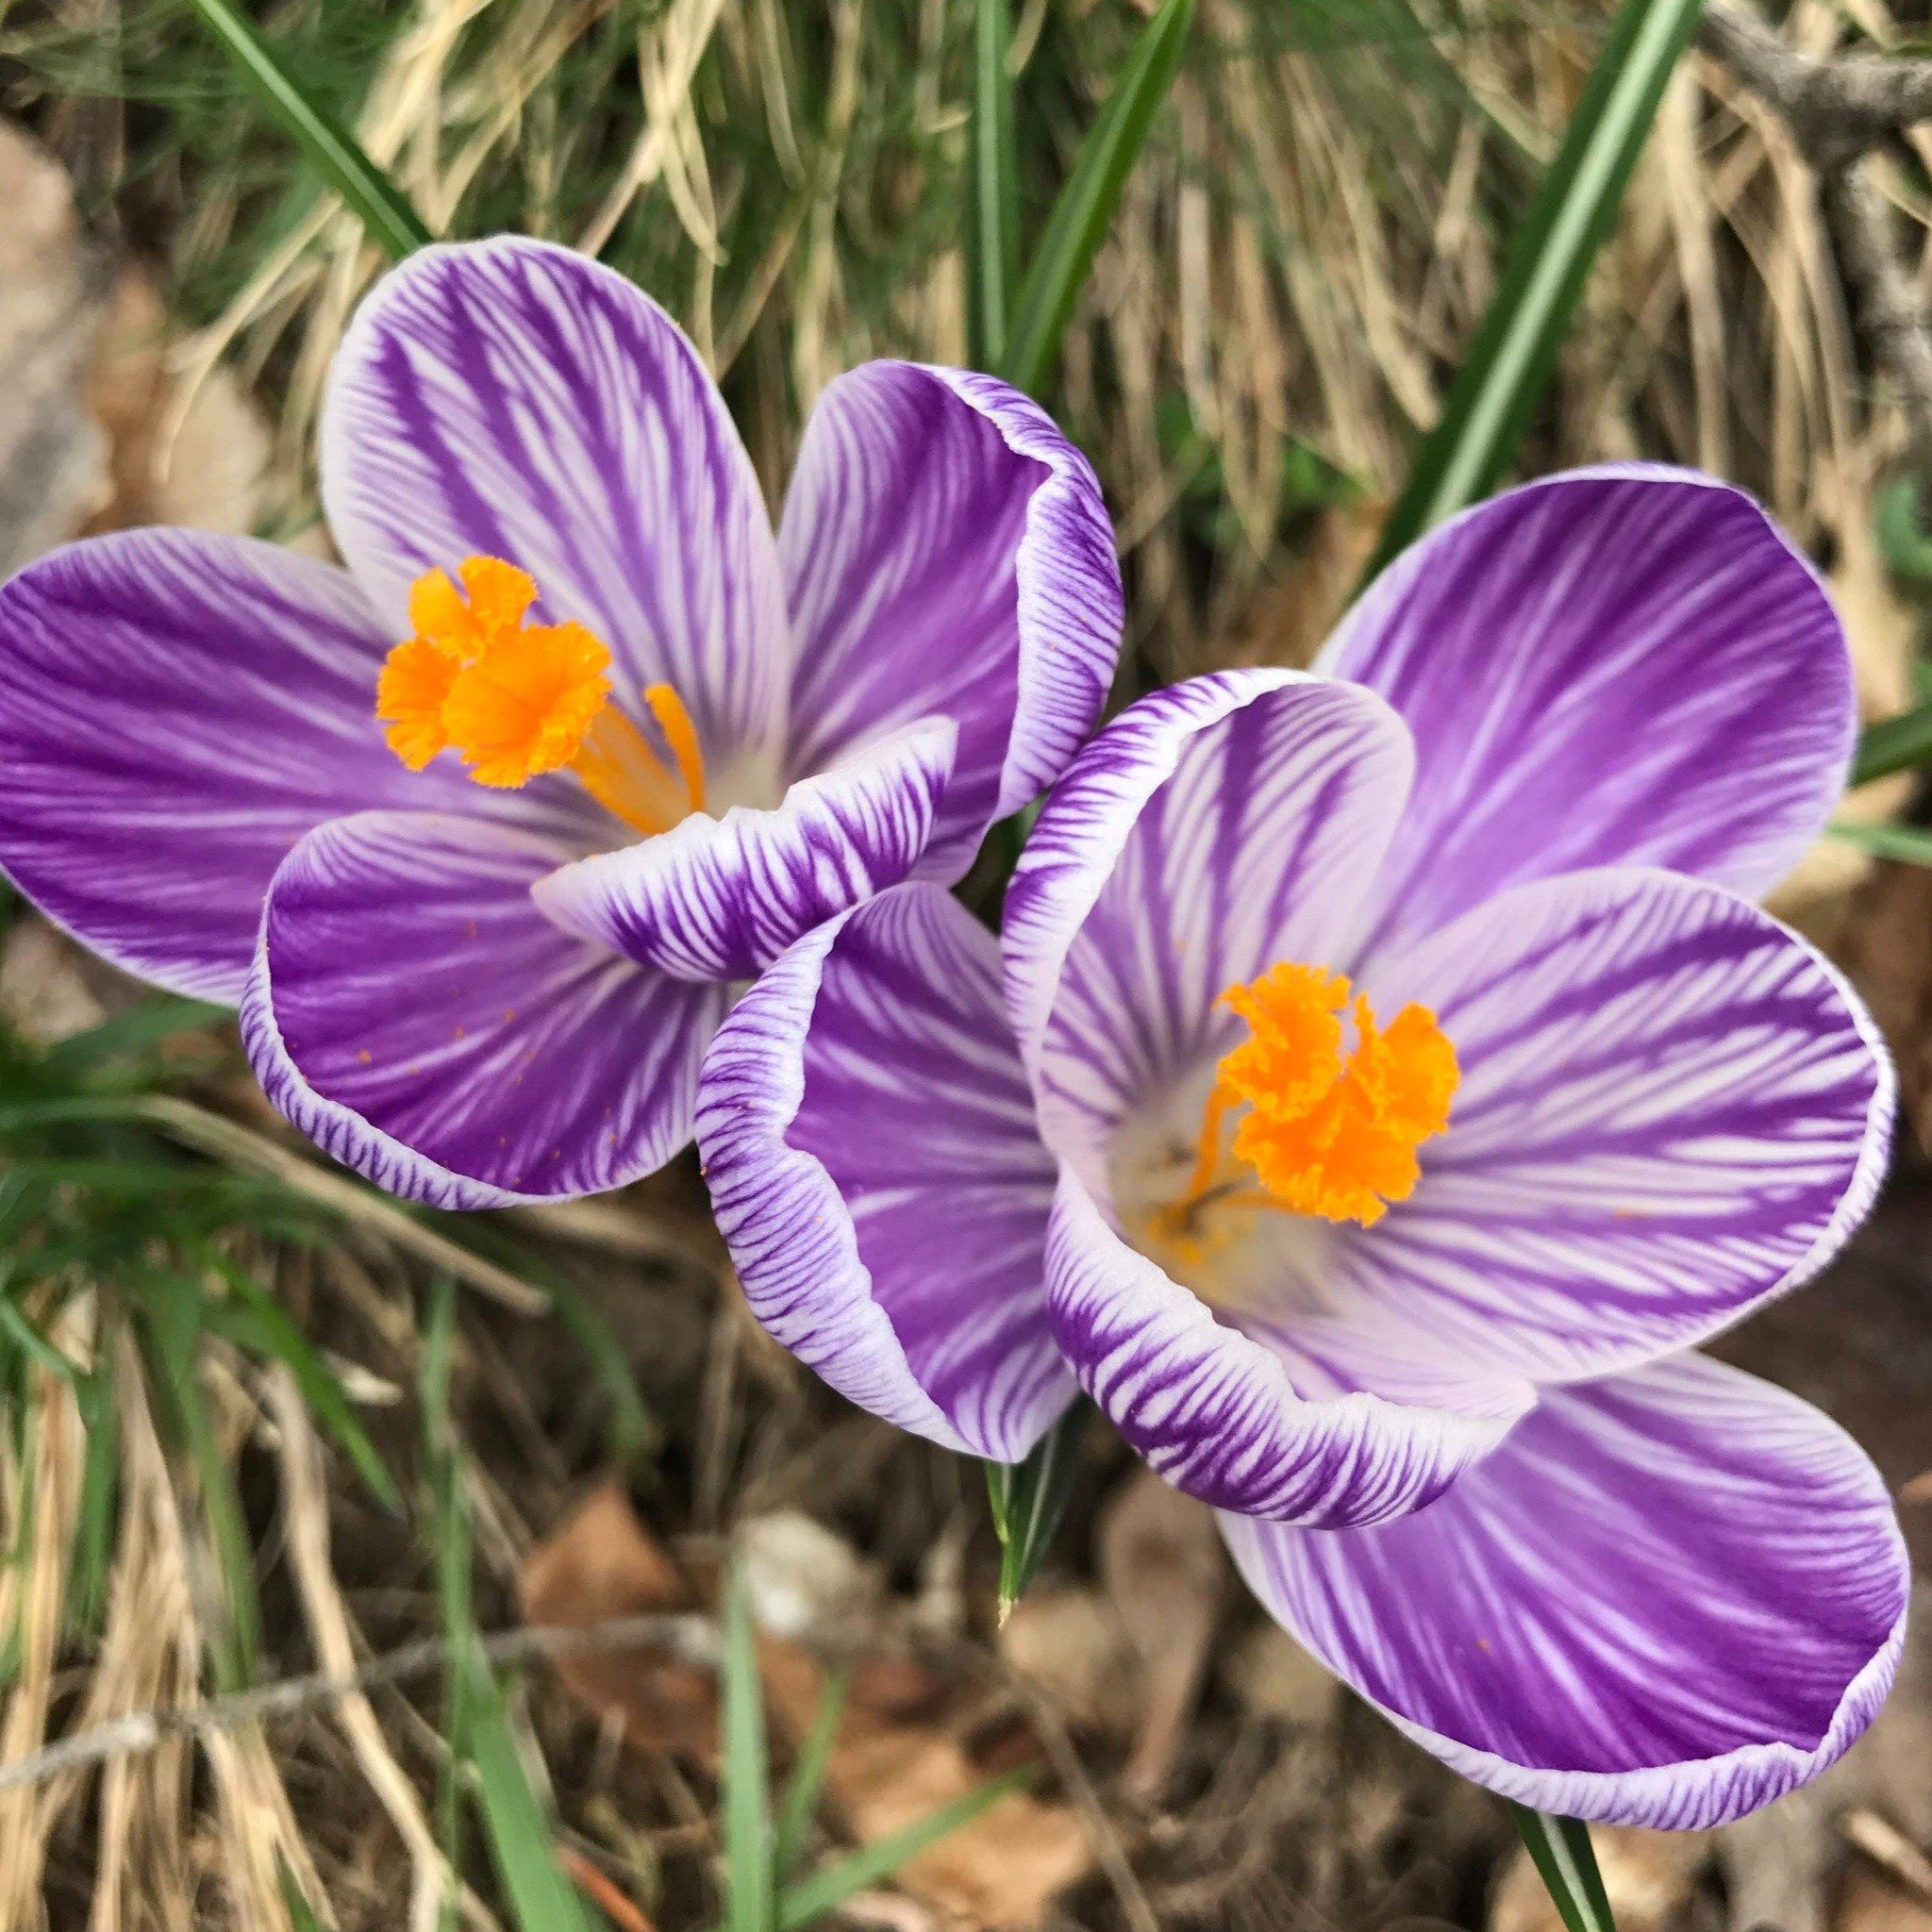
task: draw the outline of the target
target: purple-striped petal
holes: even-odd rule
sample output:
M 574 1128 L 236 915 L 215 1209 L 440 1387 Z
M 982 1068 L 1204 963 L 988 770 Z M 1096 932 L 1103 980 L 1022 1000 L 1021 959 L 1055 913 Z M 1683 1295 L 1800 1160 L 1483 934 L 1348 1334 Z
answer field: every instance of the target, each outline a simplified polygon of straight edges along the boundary
M 459 802 L 566 830 L 586 815 L 553 784 L 485 799 L 450 769 L 411 775 L 387 748 L 374 716 L 376 675 L 390 639 L 345 572 L 248 539 L 154 528 L 99 537 L 47 555 L 0 587 L 0 865 L 47 914 L 115 963 L 180 992 L 235 1004 L 245 987 L 268 881 L 291 847 L 317 823 L 367 807 L 408 804 L 447 810 Z
M 537 902 L 562 926 L 682 980 L 724 981 L 752 977 L 811 927 L 909 876 L 925 850 L 952 763 L 957 727 L 945 718 L 913 724 L 850 755 L 832 769 L 791 786 L 775 810 L 732 808 L 721 820 L 695 813 L 663 835 L 567 865 L 538 886 Z
M 831 382 L 810 415 L 778 537 L 799 654 L 790 768 L 793 777 L 812 773 L 877 733 L 936 712 L 958 722 L 960 748 L 924 874 L 947 883 L 963 874 L 990 823 L 1019 808 L 1052 782 L 1094 724 L 1111 679 L 1122 633 L 1123 596 L 1110 524 L 1091 465 L 1032 401 L 989 375 L 876 360 Z
M 620 1186 L 658 1167 L 690 1140 L 699 1061 L 724 1007 L 722 990 L 678 984 L 563 932 L 534 908 L 529 889 L 558 862 L 555 842 L 475 821 L 424 813 L 373 812 L 324 824 L 301 841 L 275 875 L 242 1016 L 243 1041 L 270 1100 L 334 1157 L 393 1192 L 438 1207 L 470 1208 L 584 1194 Z
M 1133 1447 L 1171 1484 L 1218 1507 L 1324 1527 L 1378 1522 L 1424 1505 L 1491 1451 L 1536 1399 L 1533 1388 L 1519 1377 L 1473 1371 L 1443 1354 L 1432 1337 L 1373 1310 L 1346 1325 L 1311 1315 L 1274 1326 L 1214 1309 L 1123 1240 L 1073 1172 L 1062 1167 L 1047 1238 L 1047 1297 L 1054 1337 L 1081 1384 Z
M 1445 1135 L 1423 1149 L 1421 1184 L 1372 1228 L 1340 1228 L 1330 1250 L 1341 1291 L 1428 1324 L 1458 1357 L 1494 1362 L 1542 1381 L 1602 1375 L 1690 1345 L 1819 1272 L 1871 1207 L 1884 1169 L 1894 1096 L 1890 1067 L 1874 1024 L 1834 967 L 1761 911 L 1718 888 L 1663 873 L 1612 868 L 1509 891 L 1406 953 L 1377 961 L 1365 984 L 1382 1013 L 1416 999 L 1435 1010 L 1463 1070 Z
M 719 1033 L 705 1065 L 697 1128 L 715 1210 L 755 1314 L 772 1334 L 843 1394 L 878 1416 L 952 1448 L 1008 1462 L 1023 1457 L 1065 1406 L 1073 1386 L 1048 1335 L 1041 1274 L 1053 1163 L 1037 1139 L 1024 1078 L 1000 1008 L 996 947 L 991 936 L 950 896 L 916 884 L 891 891 L 822 926 L 792 949 L 745 994 Z
M 691 343 L 657 305 L 619 275 L 555 244 L 507 238 L 420 250 L 382 280 L 356 314 L 332 373 L 322 435 L 323 494 L 336 543 L 398 638 L 408 634 L 407 591 L 417 575 L 478 554 L 502 558 L 528 571 L 541 589 L 540 614 L 584 624 L 612 650 L 617 691 L 628 702 L 647 684 L 669 681 L 686 703 L 714 773 L 774 759 L 782 747 L 790 646 L 775 541 L 750 462 L 710 375 Z
M 1007 897 L 1003 934 L 1008 1007 L 1036 1091 L 1047 1141 L 1104 1199 L 1105 1144 L 1125 1111 L 1231 1045 L 1240 1022 L 1215 1002 L 1225 989 L 1285 958 L 1327 964 L 1344 959 L 1357 907 L 1403 807 L 1412 756 L 1400 719 L 1361 688 L 1286 671 L 1236 671 L 1204 676 L 1156 693 L 1129 708 L 1082 752 L 1049 799 L 1028 841 Z
M 1842 789 L 1856 724 L 1852 673 L 1841 629 L 1817 575 L 1748 496 L 1696 473 L 1624 465 L 1554 476 L 1482 504 L 1424 539 L 1391 566 L 1352 612 L 1317 668 L 1370 685 L 1400 710 L 1416 741 L 1418 763 L 1411 806 L 1382 874 L 1378 942 L 1419 937 L 1509 885 L 1607 864 L 1659 865 L 1759 897 L 1818 834 Z
M 1841 1430 L 1791 1395 L 1693 1355 L 1589 1387 L 1553 1392 L 1499 1451 L 1427 1510 L 1377 1527 L 1324 1535 L 1228 1516 L 1223 1526 L 1240 1568 L 1270 1611 L 1328 1667 L 1462 1775 L 1542 1812 L 1649 1827 L 1705 1828 L 1734 1820 L 1817 1775 L 1866 1728 L 1890 1686 L 1902 1642 L 1909 1573 L 1896 1521 L 1879 1474 Z

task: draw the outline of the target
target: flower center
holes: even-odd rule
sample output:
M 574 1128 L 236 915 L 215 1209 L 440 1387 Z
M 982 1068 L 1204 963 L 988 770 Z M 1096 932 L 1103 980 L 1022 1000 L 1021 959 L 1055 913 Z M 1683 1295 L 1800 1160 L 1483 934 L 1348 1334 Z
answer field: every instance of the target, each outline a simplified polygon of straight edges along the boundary
M 487 786 L 516 790 L 539 774 L 567 769 L 613 815 L 645 835 L 662 832 L 705 806 L 705 768 L 697 734 L 683 702 L 668 683 L 649 686 L 641 698 L 665 744 L 658 752 L 611 697 L 610 651 L 579 624 L 540 625 L 526 621 L 538 589 L 529 575 L 500 559 L 472 556 L 457 570 L 461 588 L 441 569 L 428 571 L 411 587 L 409 615 L 414 634 L 390 651 L 377 683 L 376 712 L 391 749 L 414 772 L 452 745 L 462 756 L 474 779 Z
M 1276 1208 L 1305 1216 L 1371 1224 L 1412 1191 L 1421 1174 L 1416 1147 L 1443 1130 L 1459 1076 L 1454 1048 L 1426 1007 L 1407 1004 L 1384 1029 L 1346 976 L 1314 966 L 1282 962 L 1252 982 L 1231 986 L 1221 998 L 1247 1023 L 1249 1036 L 1221 1058 L 1204 1113 L 1193 1170 L 1182 1199 L 1155 1212 L 1153 1233 L 1181 1249 L 1208 1245 L 1203 1212 L 1217 1203 Z

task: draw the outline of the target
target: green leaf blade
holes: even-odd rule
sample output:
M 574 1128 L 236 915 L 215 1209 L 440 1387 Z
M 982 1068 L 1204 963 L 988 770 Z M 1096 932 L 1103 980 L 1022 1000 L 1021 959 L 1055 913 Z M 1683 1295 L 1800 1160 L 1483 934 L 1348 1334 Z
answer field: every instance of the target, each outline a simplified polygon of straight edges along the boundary
M 1414 540 L 1493 489 L 1502 478 L 1547 384 L 1565 328 L 1617 210 L 1671 76 L 1697 25 L 1702 0 L 1624 0 L 1561 143 L 1506 255 L 1498 289 L 1445 400 L 1441 419 L 1422 446 L 1407 484 L 1391 511 L 1363 580 L 1367 582 Z
M 1030 1583 L 1065 1511 L 1077 1464 L 1078 1441 L 1085 1422 L 1085 1408 L 1077 1404 L 1052 1428 L 1024 1463 L 1016 1464 L 986 1463 L 990 1504 L 1002 1551 L 998 1608 L 1002 1624 Z
M 774 1864 L 776 1878 L 781 1884 L 791 1877 L 803 1855 L 823 1788 L 844 1708 L 849 1684 L 849 1670 L 841 1669 L 828 1675 L 823 1687 L 809 1731 L 799 1752 L 786 1789 L 775 1828 Z
M 921 1852 L 975 1818 L 1002 1799 L 1018 1791 L 1028 1782 L 1029 1772 L 1023 1770 L 991 1779 L 894 1833 L 870 1842 L 787 1890 L 777 1904 L 776 1932 L 797 1932 L 834 1910 L 858 1892 L 881 1883 Z
M 770 1777 L 761 1680 L 746 1588 L 741 1571 L 732 1571 L 725 1593 L 721 1723 L 723 1805 L 722 1833 L 726 1882 L 725 1932 L 772 1932 L 775 1920 L 774 1838 L 770 1801 Z
M 1006 355 L 1008 325 L 1019 272 L 1019 202 L 1014 93 L 1009 68 L 1011 50 L 1010 0 L 975 0 L 973 104 L 970 123 L 968 253 L 968 355 L 975 369 L 996 369 Z
M 1863 823 L 1853 821 L 1835 821 L 1826 827 L 1828 835 L 1892 861 L 1932 867 L 1932 829 L 1887 823 Z
M 1932 761 L 1932 701 L 1871 725 L 1860 736 L 1848 782 L 1856 786 Z
M 408 200 L 341 125 L 304 92 L 254 25 L 227 0 L 190 0 L 196 12 L 226 51 L 259 100 L 305 151 L 315 169 L 362 222 L 369 234 L 396 259 L 434 241 L 430 231 Z
M 1524 1843 L 1568 1932 L 1615 1932 L 1614 1920 L 1591 1841 L 1588 1826 L 1579 1820 L 1543 1815 L 1511 1802 L 1508 1807 Z
M 1002 374 L 1019 389 L 1037 395 L 1052 371 L 1069 318 L 1117 206 L 1123 188 L 1177 72 L 1195 10 L 1195 0 L 1164 0 L 1131 51 L 1056 201 L 1015 301 Z

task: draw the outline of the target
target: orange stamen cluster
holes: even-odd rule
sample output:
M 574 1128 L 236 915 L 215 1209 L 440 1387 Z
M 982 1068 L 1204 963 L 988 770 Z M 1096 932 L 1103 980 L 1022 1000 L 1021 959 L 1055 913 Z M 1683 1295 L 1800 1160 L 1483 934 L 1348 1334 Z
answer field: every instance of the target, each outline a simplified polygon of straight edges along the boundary
M 610 652 L 580 624 L 540 625 L 526 621 L 538 591 L 529 575 L 500 559 L 472 556 L 458 568 L 460 588 L 441 569 L 427 572 L 412 588 L 408 613 L 415 633 L 391 650 L 379 677 L 375 708 L 391 748 L 410 769 L 420 771 L 445 749 L 456 748 L 479 784 L 515 790 L 541 774 L 569 770 L 607 808 L 642 833 L 661 832 L 705 805 L 705 773 L 700 746 L 688 711 L 669 685 L 651 686 L 642 696 L 671 755 L 667 762 L 611 698 Z
M 1301 1214 L 1370 1224 L 1412 1191 L 1421 1174 L 1415 1148 L 1444 1128 L 1459 1075 L 1454 1048 L 1427 1008 L 1410 1003 L 1383 1029 L 1345 976 L 1313 966 L 1284 963 L 1221 996 L 1249 1025 L 1249 1037 L 1221 1058 L 1203 1124 L 1199 1159 L 1186 1209 L 1217 1191 L 1214 1178 L 1224 1159 L 1223 1128 L 1228 1111 L 1244 1105 L 1228 1151 L 1253 1170 L 1269 1203 Z M 1345 1020 L 1353 1024 L 1353 1048 L 1346 1040 Z

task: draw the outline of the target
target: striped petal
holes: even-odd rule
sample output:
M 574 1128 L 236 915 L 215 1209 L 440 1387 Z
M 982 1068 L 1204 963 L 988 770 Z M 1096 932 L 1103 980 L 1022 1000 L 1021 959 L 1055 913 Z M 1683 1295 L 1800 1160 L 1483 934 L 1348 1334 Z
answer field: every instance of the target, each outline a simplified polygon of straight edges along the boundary
M 953 760 L 957 729 L 949 719 L 934 718 L 906 727 L 852 754 L 823 774 L 795 783 L 775 810 L 730 809 L 720 820 L 694 813 L 666 834 L 566 865 L 537 887 L 538 903 L 562 926 L 682 980 L 724 981 L 752 977 L 811 927 L 909 876 L 926 849 Z
M 242 1022 L 245 1046 L 271 1102 L 336 1158 L 395 1193 L 438 1207 L 470 1208 L 584 1194 L 620 1186 L 659 1166 L 690 1140 L 699 1061 L 724 1006 L 721 991 L 675 983 L 563 932 L 535 909 L 529 889 L 558 861 L 554 842 L 475 821 L 428 814 L 378 812 L 330 822 L 307 837 L 283 862 L 271 890 Z
M 0 865 L 41 908 L 114 963 L 180 992 L 235 1004 L 245 987 L 268 883 L 290 848 L 317 823 L 367 807 L 402 804 L 509 812 L 564 831 L 583 818 L 551 785 L 489 798 L 446 768 L 411 775 L 387 748 L 374 717 L 376 676 L 389 637 L 345 572 L 247 539 L 154 528 L 96 538 L 47 555 L 0 588 Z
M 1000 1007 L 995 942 L 958 902 L 930 887 L 907 886 L 831 921 L 801 941 L 746 993 L 721 1030 L 706 1061 L 697 1128 L 715 1210 L 755 1314 L 772 1335 L 842 1393 L 876 1415 L 951 1448 L 1008 1462 L 1023 1457 L 1065 1406 L 1073 1386 L 1047 1332 L 1041 1274 L 1053 1165 L 1035 1134 L 1026 1086 Z
M 1816 575 L 1749 497 L 1695 473 L 1625 465 L 1558 475 L 1483 503 L 1424 539 L 1391 566 L 1352 612 L 1317 668 L 1374 688 L 1406 718 L 1417 744 L 1413 800 L 1378 886 L 1376 944 L 1419 937 L 1511 884 L 1607 864 L 1659 865 L 1760 897 L 1819 833 L 1842 789 L 1856 724 L 1851 666 L 1841 628 Z
M 1345 1324 L 1307 1316 L 1279 1326 L 1219 1313 L 1123 1240 L 1074 1173 L 1062 1169 L 1047 1240 L 1047 1295 L 1054 1337 L 1081 1384 L 1134 1448 L 1170 1483 L 1209 1504 L 1260 1517 L 1329 1527 L 1383 1521 L 1426 1504 L 1491 1452 L 1535 1400 L 1533 1388 L 1520 1377 L 1466 1371 L 1422 1331 L 1373 1310 Z
M 1008 1007 L 1041 1108 L 1042 1133 L 1103 1199 L 1106 1143 L 1125 1112 L 1227 1047 L 1240 1023 L 1215 1004 L 1223 990 L 1284 958 L 1325 962 L 1343 957 L 1359 901 L 1404 805 L 1411 755 L 1400 719 L 1362 689 L 1282 670 L 1217 673 L 1159 691 L 1129 708 L 1080 754 L 1049 799 L 1029 839 L 1008 893 L 1003 929 Z
M 1331 1250 L 1341 1296 L 1400 1311 L 1436 1329 L 1452 1352 L 1544 1380 L 1571 1380 L 1631 1367 L 1705 1338 L 1822 1269 L 1871 1207 L 1884 1170 L 1893 1102 L 1891 1069 L 1874 1023 L 1833 966 L 1758 909 L 1717 888 L 1662 873 L 1611 868 L 1507 891 L 1405 954 L 1381 958 L 1366 982 L 1380 1011 L 1415 998 L 1434 1008 L 1463 1069 L 1446 1134 L 1424 1148 L 1420 1186 L 1374 1227 L 1341 1229 Z
M 947 883 L 963 874 L 991 821 L 1018 809 L 1052 783 L 1096 721 L 1112 676 L 1123 626 L 1123 596 L 1110 524 L 1091 465 L 1032 401 L 991 376 L 875 360 L 831 382 L 812 410 L 778 535 L 799 654 L 790 768 L 794 777 L 814 772 L 881 732 L 934 713 L 958 723 L 960 751 L 941 810 L 925 874 Z
M 1878 1473 L 1836 1424 L 1787 1393 L 1693 1355 L 1589 1387 L 1553 1392 L 1500 1450 L 1426 1511 L 1372 1528 L 1323 1535 L 1230 1516 L 1222 1524 L 1240 1569 L 1271 1612 L 1327 1666 L 1463 1776 L 1543 1812 L 1648 1827 L 1706 1828 L 1735 1820 L 1818 1775 L 1867 1727 L 1891 1684 L 1902 1641 L 1909 1573 L 1895 1516 Z
M 790 647 L 775 541 L 751 464 L 708 369 L 668 315 L 626 279 L 553 243 L 502 239 L 420 250 L 382 280 L 356 314 L 332 373 L 322 434 L 323 495 L 337 545 L 397 637 L 407 635 L 407 590 L 419 575 L 477 554 L 503 558 L 529 572 L 541 589 L 540 615 L 583 623 L 611 649 L 620 695 L 668 681 L 685 700 L 714 774 L 775 758 L 781 747 Z

